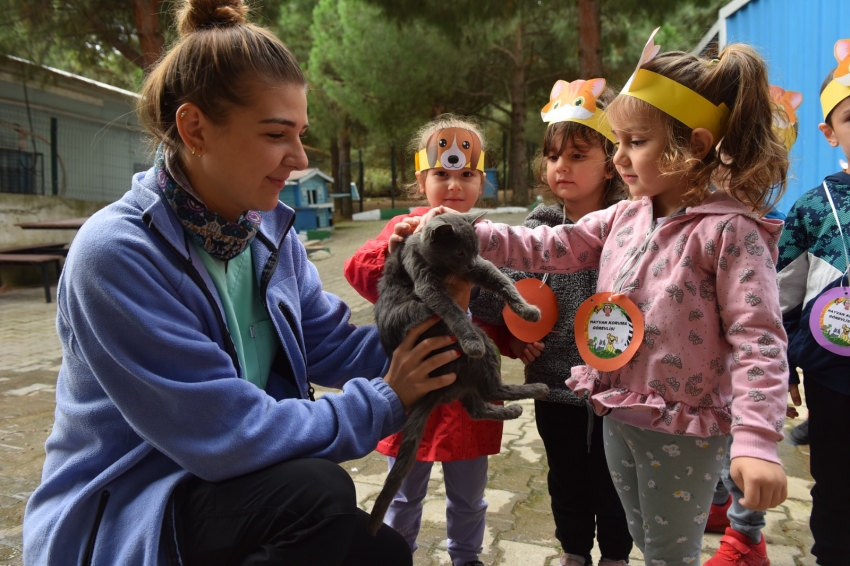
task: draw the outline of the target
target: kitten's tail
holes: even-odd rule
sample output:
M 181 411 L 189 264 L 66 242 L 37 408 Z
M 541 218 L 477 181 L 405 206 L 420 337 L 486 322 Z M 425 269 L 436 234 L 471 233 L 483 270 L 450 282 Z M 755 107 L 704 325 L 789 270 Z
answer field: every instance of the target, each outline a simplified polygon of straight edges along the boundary
M 422 398 L 412 409 L 402 430 L 403 438 L 395 462 L 386 479 L 383 487 L 372 509 L 368 525 L 368 531 L 374 536 L 380 528 L 387 510 L 402 484 L 414 465 L 420 444 L 428 418 L 439 399 L 438 395 L 431 393 Z

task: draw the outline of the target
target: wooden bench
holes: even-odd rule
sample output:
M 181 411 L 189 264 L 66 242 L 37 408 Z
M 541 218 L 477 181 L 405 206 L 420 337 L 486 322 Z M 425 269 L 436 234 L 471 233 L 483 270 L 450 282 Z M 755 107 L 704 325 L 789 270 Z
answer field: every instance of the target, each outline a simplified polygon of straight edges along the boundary
M 6 248 L 0 248 L 0 254 L 36 254 L 40 255 L 44 254 L 51 255 L 58 255 L 67 256 L 68 250 L 68 243 L 49 243 L 47 244 L 38 244 Z
M 15 265 L 37 265 L 41 266 L 46 302 L 51 303 L 50 286 L 50 282 L 47 271 L 47 266 L 51 263 L 55 265 L 57 279 L 60 272 L 60 261 L 64 259 L 64 255 L 26 254 L 28 253 L 2 253 L 0 256 L 0 265 L 8 264 Z M 0 285 L 2 285 L 2 279 L 0 279 Z

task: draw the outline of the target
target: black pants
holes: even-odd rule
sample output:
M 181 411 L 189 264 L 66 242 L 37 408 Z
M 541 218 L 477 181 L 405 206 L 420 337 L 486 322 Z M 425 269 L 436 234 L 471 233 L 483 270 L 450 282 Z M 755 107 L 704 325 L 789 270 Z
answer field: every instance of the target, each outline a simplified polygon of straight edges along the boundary
M 804 383 L 807 407 L 809 411 L 809 434 L 811 473 L 816 482 L 811 492 L 813 503 L 810 526 L 815 542 L 811 552 L 817 559 L 817 565 L 833 566 L 850 564 L 850 539 L 847 535 L 847 513 L 850 508 L 850 483 L 846 474 L 850 467 L 850 451 L 847 441 L 850 436 L 850 395 L 845 395 L 824 386 L 808 376 L 804 376 Z
M 163 526 L 163 536 L 172 563 L 177 564 L 177 551 L 184 566 L 253 565 L 370 565 L 401 566 L 412 565 L 412 556 L 405 539 L 385 524 L 374 538 L 366 530 L 368 514 L 357 508 L 354 485 L 348 473 L 336 464 L 320 459 L 304 459 L 285 462 L 226 481 L 210 482 L 195 477 L 179 485 L 169 502 Z
M 594 545 L 595 531 L 602 557 L 612 560 L 627 560 L 633 544 L 622 506 L 609 472 L 604 451 L 602 431 L 602 418 L 594 415 L 590 446 L 588 451 L 588 411 L 586 407 L 541 401 L 535 401 L 537 428 L 545 446 L 549 466 L 548 483 L 557 537 L 566 553 L 586 557 L 586 563 L 590 564 L 590 552 Z

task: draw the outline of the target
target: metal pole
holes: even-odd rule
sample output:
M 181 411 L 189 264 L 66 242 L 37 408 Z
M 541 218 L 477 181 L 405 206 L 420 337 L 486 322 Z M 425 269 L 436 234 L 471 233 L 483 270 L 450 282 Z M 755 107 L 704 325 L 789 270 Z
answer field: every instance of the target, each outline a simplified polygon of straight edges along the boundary
M 394 199 L 396 187 L 396 168 L 395 157 L 394 144 L 391 148 L 391 208 L 394 209 Z
M 57 196 L 59 193 L 58 170 L 58 120 L 54 117 L 50 117 L 50 136 L 51 176 L 52 195 Z
M 359 187 L 360 193 L 359 208 L 359 212 L 363 212 L 363 203 L 365 196 L 364 173 L 364 168 L 362 156 L 362 149 L 358 149 L 359 169 Z

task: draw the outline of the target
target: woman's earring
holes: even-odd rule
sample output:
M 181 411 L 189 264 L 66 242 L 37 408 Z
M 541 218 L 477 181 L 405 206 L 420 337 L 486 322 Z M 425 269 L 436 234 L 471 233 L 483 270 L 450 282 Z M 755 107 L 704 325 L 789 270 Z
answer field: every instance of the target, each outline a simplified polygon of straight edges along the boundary
M 197 157 L 198 155 L 199 159 L 203 154 L 203 149 L 201 149 L 203 148 L 199 149 Z
M 188 111 L 184 110 L 179 114 L 180 118 L 184 118 L 186 114 L 186 112 Z
M 194 155 L 196 154 L 196 146 L 193 146 L 191 154 Z

